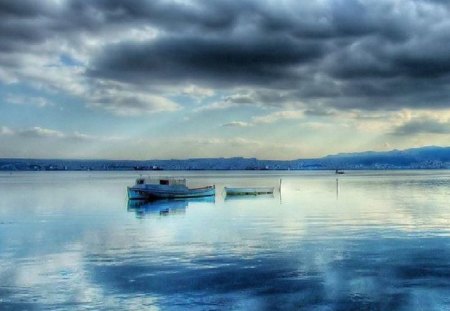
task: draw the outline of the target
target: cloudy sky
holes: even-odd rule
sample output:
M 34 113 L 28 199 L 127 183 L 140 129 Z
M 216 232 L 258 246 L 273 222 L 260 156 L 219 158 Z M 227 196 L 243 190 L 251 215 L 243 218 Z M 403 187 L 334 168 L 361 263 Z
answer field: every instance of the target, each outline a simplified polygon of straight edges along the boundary
M 257 157 L 263 159 L 291 159 L 320 156 L 340 152 L 399 149 L 428 145 L 450 145 L 450 4 L 444 0 L 319 0 L 315 1 L 261 0 L 180 0 L 176 1 L 142 0 L 2 0 L 0 7 L 0 157 L 29 157 L 134 159 L 236 156 Z

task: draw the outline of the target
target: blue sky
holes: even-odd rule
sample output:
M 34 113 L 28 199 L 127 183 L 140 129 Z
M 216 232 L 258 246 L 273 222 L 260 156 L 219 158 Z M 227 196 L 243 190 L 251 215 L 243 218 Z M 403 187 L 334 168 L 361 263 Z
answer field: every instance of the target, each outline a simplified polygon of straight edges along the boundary
M 441 0 L 408 0 L 234 1 L 170 1 L 104 0 L 84 1 L 69 0 L 15 1 L 0 2 L 0 157 L 82 158 L 134 159 L 244 156 L 265 159 L 290 159 L 314 157 L 341 152 L 399 149 L 429 145 L 448 145 L 450 140 L 450 5 Z

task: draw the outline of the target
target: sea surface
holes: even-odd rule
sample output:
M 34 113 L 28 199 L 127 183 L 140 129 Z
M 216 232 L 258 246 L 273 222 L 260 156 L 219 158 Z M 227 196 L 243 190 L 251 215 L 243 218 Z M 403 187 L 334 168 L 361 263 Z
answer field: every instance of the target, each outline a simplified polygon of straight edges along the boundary
M 139 175 L 135 172 L 26 172 L 0 173 L 0 310 L 428 310 L 450 310 L 450 171 L 347 171 L 343 176 L 326 171 L 290 172 L 150 172 L 149 174 L 187 177 L 191 186 L 216 185 L 216 198 L 145 203 L 127 202 L 126 189 Z M 274 186 L 276 190 L 273 196 L 227 198 L 222 191 L 224 186 Z

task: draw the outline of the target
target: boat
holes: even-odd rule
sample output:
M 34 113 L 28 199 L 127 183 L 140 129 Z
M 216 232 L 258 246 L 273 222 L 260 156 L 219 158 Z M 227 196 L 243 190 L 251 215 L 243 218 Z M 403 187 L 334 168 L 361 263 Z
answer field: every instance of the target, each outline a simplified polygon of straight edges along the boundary
M 227 196 L 232 195 L 256 195 L 269 194 L 273 194 L 274 190 L 274 187 L 224 187 Z
M 148 200 L 162 198 L 167 199 L 186 198 L 190 198 L 210 196 L 215 196 L 215 185 L 197 188 L 188 188 L 186 184 L 186 179 L 179 179 L 170 177 L 164 178 L 145 178 L 141 177 L 136 179 L 135 185 L 127 188 L 128 198 L 131 200 Z
M 335 172 L 335 174 L 344 174 L 344 171 L 342 170 L 336 169 Z

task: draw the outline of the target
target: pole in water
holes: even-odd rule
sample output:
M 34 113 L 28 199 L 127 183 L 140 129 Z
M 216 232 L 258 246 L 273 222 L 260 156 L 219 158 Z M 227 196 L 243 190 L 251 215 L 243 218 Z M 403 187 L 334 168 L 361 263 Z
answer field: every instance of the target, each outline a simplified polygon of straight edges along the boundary
M 339 182 L 337 177 L 336 179 L 336 199 L 338 199 L 339 195 Z
M 279 184 L 279 189 L 280 201 L 280 205 L 282 202 L 282 197 L 281 190 L 282 180 L 280 177 Z

